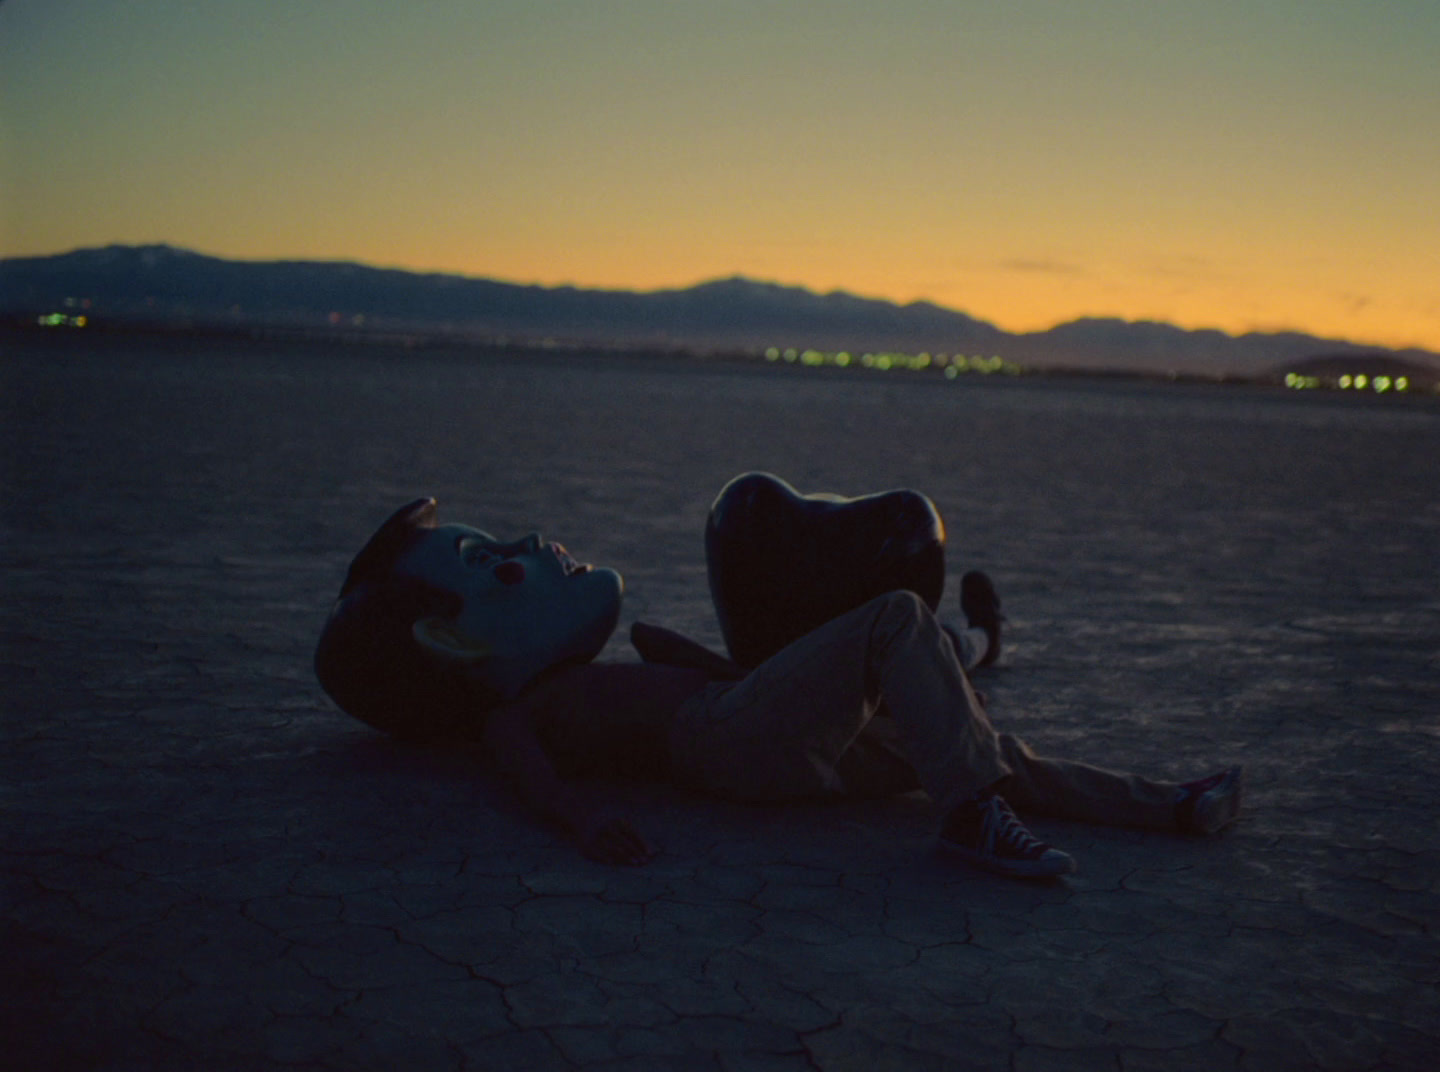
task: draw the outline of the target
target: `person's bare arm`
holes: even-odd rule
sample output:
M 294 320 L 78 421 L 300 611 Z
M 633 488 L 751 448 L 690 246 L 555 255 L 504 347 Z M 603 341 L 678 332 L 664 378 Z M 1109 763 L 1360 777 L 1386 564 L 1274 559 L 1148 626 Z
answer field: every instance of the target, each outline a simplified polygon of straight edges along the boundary
M 608 864 L 640 865 L 654 857 L 654 850 L 625 818 L 618 816 L 560 777 L 536 735 L 533 724 L 538 703 L 581 702 L 562 682 L 550 682 L 523 698 L 490 711 L 482 740 L 486 752 L 511 782 L 523 802 L 535 812 L 557 823 L 574 839 L 586 856 Z

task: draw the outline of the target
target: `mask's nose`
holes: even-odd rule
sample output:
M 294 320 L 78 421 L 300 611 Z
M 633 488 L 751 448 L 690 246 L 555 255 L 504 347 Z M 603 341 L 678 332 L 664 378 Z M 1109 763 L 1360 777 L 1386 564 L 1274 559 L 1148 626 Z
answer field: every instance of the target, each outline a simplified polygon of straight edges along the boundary
M 516 585 L 522 583 L 525 578 L 525 570 L 523 564 L 517 561 L 510 559 L 501 562 L 494 567 L 494 576 L 505 585 Z

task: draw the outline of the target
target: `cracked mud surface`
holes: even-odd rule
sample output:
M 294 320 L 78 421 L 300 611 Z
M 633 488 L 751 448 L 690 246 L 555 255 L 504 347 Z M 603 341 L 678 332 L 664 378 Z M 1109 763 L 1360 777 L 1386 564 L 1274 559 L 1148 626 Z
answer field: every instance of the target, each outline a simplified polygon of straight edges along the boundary
M 557 358 L 538 363 L 321 349 L 288 354 L 221 346 L 7 345 L 0 352 L 4 597 L 0 604 L 0 684 L 4 698 L 2 1036 L 15 1067 L 139 1068 L 1130 1069 L 1429 1068 L 1440 1038 L 1440 480 L 1440 415 L 1433 404 L 1381 405 L 1238 390 L 1072 383 L 940 384 Z M 925 798 L 778 809 L 735 807 L 644 785 L 612 789 L 664 852 L 646 869 L 603 869 L 558 842 L 465 758 L 396 746 L 333 710 L 308 669 L 312 643 L 350 555 L 391 508 L 419 493 L 437 494 L 445 517 L 507 533 L 536 528 L 627 576 L 627 614 L 720 644 L 706 588 L 701 534 L 708 502 L 728 478 L 752 467 L 774 471 L 804 491 L 926 490 L 947 518 L 951 601 L 966 568 L 991 572 L 1011 620 L 1001 667 L 976 676 L 996 721 L 1046 751 L 1160 775 L 1192 777 L 1238 760 L 1248 764 L 1249 815 L 1220 838 L 1195 840 L 1037 820 L 1034 829 L 1080 859 L 1080 873 L 1055 885 L 1010 882 L 962 870 L 933 851 L 934 818 Z

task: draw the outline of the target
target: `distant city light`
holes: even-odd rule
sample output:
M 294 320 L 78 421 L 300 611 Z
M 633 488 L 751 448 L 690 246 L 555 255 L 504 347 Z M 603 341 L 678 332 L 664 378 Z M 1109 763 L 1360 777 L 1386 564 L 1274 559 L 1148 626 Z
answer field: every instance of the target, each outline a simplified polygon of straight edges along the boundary
M 1323 387 L 1334 387 L 1343 390 L 1363 390 L 1368 388 L 1379 394 L 1390 392 L 1406 392 L 1411 388 L 1411 382 L 1407 376 L 1371 375 L 1358 373 L 1343 373 L 1331 380 L 1320 376 L 1311 376 L 1289 371 L 1284 378 L 1285 387 L 1293 389 L 1315 389 Z
M 82 315 L 71 316 L 67 314 L 58 312 L 37 316 L 36 323 L 42 327 L 67 327 L 84 328 L 89 324 L 88 316 Z M 76 307 L 75 299 L 67 299 L 67 304 L 72 308 Z
M 817 348 L 784 348 L 769 346 L 763 352 L 764 361 L 772 363 L 782 361 L 810 368 L 828 367 L 848 368 L 856 365 L 877 371 L 902 370 L 916 371 L 941 370 L 946 379 L 955 379 L 962 373 L 971 372 L 986 375 L 997 373 L 1019 376 L 1022 371 L 1019 365 L 1010 362 L 997 355 L 968 357 L 964 355 L 933 354 L 929 352 L 910 353 L 897 351 L 852 353 L 848 351 L 828 351 Z

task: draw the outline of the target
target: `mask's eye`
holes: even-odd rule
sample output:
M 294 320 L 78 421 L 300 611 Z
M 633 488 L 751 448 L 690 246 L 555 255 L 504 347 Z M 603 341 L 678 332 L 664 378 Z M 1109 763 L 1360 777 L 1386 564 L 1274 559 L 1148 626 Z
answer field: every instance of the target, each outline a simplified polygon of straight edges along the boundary
M 500 557 L 477 542 L 471 542 L 463 545 L 461 549 L 461 557 L 466 566 L 479 568 L 486 567 L 498 561 Z

